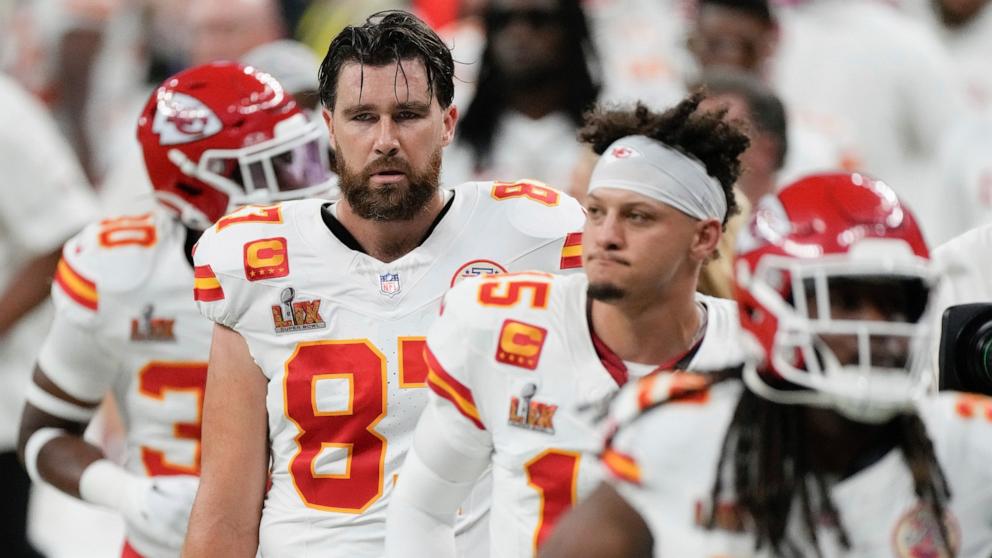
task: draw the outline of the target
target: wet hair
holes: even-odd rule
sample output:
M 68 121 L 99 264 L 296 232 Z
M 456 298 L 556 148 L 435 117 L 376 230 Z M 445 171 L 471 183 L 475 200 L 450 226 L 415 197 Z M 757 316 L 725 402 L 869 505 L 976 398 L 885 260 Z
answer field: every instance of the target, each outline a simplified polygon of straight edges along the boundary
M 574 123 L 576 127 L 581 126 L 583 113 L 596 101 L 601 85 L 594 79 L 591 69 L 600 67 L 598 57 L 587 20 L 578 0 L 559 0 L 560 25 L 563 37 L 562 46 L 563 59 L 558 80 L 565 93 L 561 109 Z M 485 17 L 487 41 L 482 53 L 475 94 L 459 122 L 458 137 L 469 146 L 474 158 L 475 167 L 478 171 L 487 165 L 500 118 L 507 108 L 507 90 L 510 86 L 496 64 L 492 36 L 496 32 L 490 17 Z
M 775 19 L 769 4 L 768 0 L 698 0 L 698 8 L 701 10 L 704 6 L 709 5 L 721 6 L 743 12 L 756 18 L 769 25 L 774 25 Z
M 836 528 L 840 542 L 846 549 L 850 549 L 850 541 L 841 517 L 832 500 L 826 475 L 807 459 L 804 451 L 803 406 L 777 404 L 744 389 L 725 436 L 717 466 L 717 474 L 711 493 L 708 528 L 715 527 L 719 502 L 734 498 L 744 515 L 749 519 L 756 538 L 756 550 L 769 545 L 775 556 L 802 556 L 802 547 L 786 537 L 792 503 L 798 501 L 806 539 L 816 550 L 817 556 L 822 556 L 816 526 L 818 518 L 827 518 Z M 893 419 L 886 427 L 903 456 L 912 476 L 916 495 L 938 521 L 942 544 L 951 556 L 951 539 L 944 521 L 950 491 L 922 421 L 917 414 L 903 414 Z M 727 463 L 731 464 L 729 476 L 724 474 Z M 730 492 L 725 494 L 727 480 L 732 486 Z
M 423 62 L 427 75 L 429 92 L 435 97 L 442 108 L 450 107 L 454 92 L 454 67 L 450 50 L 433 30 L 411 13 L 399 10 L 386 10 L 370 15 L 362 25 L 345 27 L 331 42 L 321 64 L 318 76 L 320 100 L 325 108 L 333 110 L 339 73 L 344 64 L 354 62 L 364 65 L 382 66 L 404 60 L 415 59 Z M 398 75 L 403 72 L 402 66 L 397 66 Z
M 741 97 L 747 106 L 750 118 L 758 131 L 772 135 L 777 142 L 776 159 L 776 169 L 782 169 L 788 151 L 787 116 L 783 103 L 770 87 L 754 76 L 745 72 L 726 69 L 717 69 L 704 72 L 695 84 L 697 88 L 703 88 L 708 95 L 735 95 Z
M 697 91 L 664 113 L 652 112 L 644 105 L 638 102 L 633 108 L 597 107 L 586 114 L 584 127 L 579 131 L 579 138 L 590 145 L 595 152 L 600 155 L 615 141 L 624 137 L 635 135 L 647 136 L 700 161 L 706 169 L 707 173 L 721 184 L 727 201 L 727 211 L 723 224 L 740 210 L 732 189 L 740 173 L 739 157 L 748 147 L 749 139 L 737 126 L 725 120 L 726 110 L 702 112 L 697 109 L 704 96 Z

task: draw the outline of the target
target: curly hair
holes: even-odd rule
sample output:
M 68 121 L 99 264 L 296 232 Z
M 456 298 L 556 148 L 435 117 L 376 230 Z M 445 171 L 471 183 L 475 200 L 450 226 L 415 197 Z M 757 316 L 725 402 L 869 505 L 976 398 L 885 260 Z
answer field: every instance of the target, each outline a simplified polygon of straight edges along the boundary
M 400 10 L 387 10 L 371 14 L 361 26 L 346 26 L 331 42 L 319 70 L 319 94 L 323 106 L 329 110 L 333 110 L 339 73 L 344 63 L 357 62 L 362 65 L 381 66 L 402 60 L 417 59 L 423 62 L 427 74 L 429 92 L 436 98 L 443 109 L 451 105 L 454 93 L 454 63 L 449 49 L 433 30 L 411 13 Z M 396 72 L 402 72 L 402 67 L 398 67 Z
M 656 140 L 701 162 L 709 175 L 721 183 L 727 202 L 727 212 L 723 220 L 724 226 L 730 217 L 740 212 L 733 189 L 740 173 L 741 165 L 739 157 L 749 146 L 749 139 L 743 131 L 725 119 L 726 110 L 701 112 L 697 110 L 704 97 L 703 92 L 697 91 L 672 108 L 662 113 L 652 111 L 639 102 L 632 108 L 608 108 L 599 106 L 585 114 L 585 124 L 579 132 L 580 140 L 591 145 L 592 149 L 600 156 L 615 140 L 632 135 L 642 135 Z

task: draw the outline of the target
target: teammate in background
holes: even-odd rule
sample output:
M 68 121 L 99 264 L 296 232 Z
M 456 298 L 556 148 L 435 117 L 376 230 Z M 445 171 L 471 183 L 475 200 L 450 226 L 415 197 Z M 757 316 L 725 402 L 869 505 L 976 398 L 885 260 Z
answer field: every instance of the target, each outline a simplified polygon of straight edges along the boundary
M 467 180 L 499 179 L 506 176 L 535 178 L 574 193 L 573 175 L 585 151 L 576 137 L 584 112 L 594 104 L 599 91 L 599 59 L 580 0 L 490 0 L 483 14 L 485 44 L 481 52 L 475 91 L 463 114 L 454 145 L 446 153 L 443 177 L 446 183 L 457 183 Z
M 0 537 L 5 555 L 14 558 L 32 558 L 39 555 L 27 541 L 27 519 L 31 482 L 16 454 L 18 417 L 23 407 L 32 365 L 51 317 L 48 301 L 49 280 L 57 265 L 62 243 L 98 215 L 95 198 L 79 162 L 44 106 L 7 75 L 0 73 L 0 100 L 5 108 L 0 113 L 0 165 L 4 176 L 0 191 L 0 253 L 5 258 L 0 274 L 0 432 L 0 516 Z
M 741 238 L 736 266 L 743 344 L 752 352 L 740 381 L 710 382 L 692 375 L 704 385 L 687 394 L 655 389 L 659 379 L 651 375 L 623 392 L 610 410 L 616 429 L 602 456 L 614 477 L 564 520 L 544 554 L 549 557 L 678 556 L 943 556 L 986 557 L 992 553 L 992 502 L 987 465 L 992 457 L 992 400 L 975 395 L 946 392 L 929 396 L 929 319 L 925 310 L 935 276 L 924 240 L 913 216 L 886 184 L 855 173 L 807 177 L 766 200 Z
M 701 71 L 716 68 L 735 68 L 766 79 L 779 39 L 779 25 L 768 0 L 699 0 L 689 26 L 686 46 Z
M 581 264 L 579 231 L 585 216 L 575 200 L 545 186 L 525 182 L 467 183 L 452 189 L 438 187 L 442 148 L 450 143 L 458 114 L 453 104 L 453 63 L 448 49 L 432 30 L 408 12 L 391 11 L 374 14 L 361 26 L 349 26 L 332 41 L 320 72 L 320 93 L 336 154 L 341 202 L 303 201 L 241 212 L 203 234 L 195 256 L 201 288 L 197 295 L 201 312 L 215 322 L 204 412 L 203 478 L 191 518 L 185 556 L 310 556 L 354 558 L 383 555 L 386 510 L 417 419 L 427 402 L 423 336 L 437 315 L 444 292 L 462 278 L 505 271 L 578 269 Z M 465 530 L 485 539 L 487 505 L 465 507 Z M 482 556 L 485 550 L 472 548 L 465 555 Z
M 728 69 L 704 71 L 696 85 L 706 90 L 707 98 L 702 105 L 702 109 L 721 108 L 726 109 L 728 118 L 740 122 L 749 138 L 749 147 L 741 157 L 742 169 L 737 185 L 750 203 L 751 208 L 757 208 L 762 197 L 775 192 L 780 184 L 778 174 L 782 169 L 788 153 L 788 132 L 785 108 L 780 100 L 768 86 L 752 75 Z
M 558 518 L 594 488 L 602 474 L 596 457 L 602 439 L 590 420 L 576 411 L 602 402 L 632 377 L 636 379 L 654 370 L 719 369 L 741 362 L 732 349 L 738 335 L 736 303 L 695 293 L 701 266 L 713 256 L 727 218 L 738 210 L 732 189 L 748 139 L 718 113 L 696 112 L 703 95 L 696 94 L 664 113 L 653 113 L 641 104 L 630 110 L 597 110 L 588 115 L 580 136 L 602 155 L 591 176 L 585 208 L 588 216 L 583 232 L 584 275 L 557 277 L 535 273 L 489 277 L 456 286 L 445 298 L 444 313 L 429 332 L 426 351 L 432 393 L 404 465 L 387 523 L 387 556 L 455 556 L 453 527 L 457 506 L 486 468 L 493 468 L 492 557 L 532 556 L 554 527 Z
M 193 272 L 191 250 L 202 230 L 231 209 L 248 203 L 269 202 L 326 192 L 331 176 L 326 157 L 326 137 L 322 123 L 307 120 L 291 98 L 271 76 L 233 63 L 217 63 L 192 68 L 169 78 L 152 94 L 138 123 L 138 137 L 161 210 L 143 215 L 104 220 L 89 226 L 65 245 L 52 292 L 58 314 L 41 352 L 21 424 L 19 450 L 32 477 L 79 498 L 120 511 L 126 522 L 125 556 L 165 557 L 178 555 L 196 488 L 199 469 L 201 404 L 206 377 L 210 323 L 198 315 L 189 291 L 199 290 L 203 280 Z M 106 459 L 101 451 L 83 440 L 82 433 L 107 390 L 113 391 L 127 427 L 126 462 L 123 467 Z

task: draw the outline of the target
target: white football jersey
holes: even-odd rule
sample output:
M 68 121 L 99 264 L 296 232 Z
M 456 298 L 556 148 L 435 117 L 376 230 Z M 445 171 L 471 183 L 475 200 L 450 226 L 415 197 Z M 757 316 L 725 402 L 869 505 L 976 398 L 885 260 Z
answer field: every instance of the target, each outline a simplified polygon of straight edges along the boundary
M 126 468 L 135 474 L 151 476 L 199 473 L 201 412 L 212 323 L 200 316 L 192 299 L 193 270 L 185 255 L 186 230 L 180 223 L 162 212 L 105 220 L 89 226 L 66 243 L 53 283 L 52 296 L 56 309 L 55 321 L 39 355 L 39 366 L 63 391 L 82 400 L 99 401 L 107 391 L 112 389 L 126 427 Z M 147 557 L 171 555 L 130 530 L 127 537 L 134 548 Z
M 435 435 L 450 437 L 456 447 L 491 450 L 493 473 L 493 504 L 490 520 L 491 556 L 496 557 L 533 556 L 561 516 L 599 483 L 603 472 L 597 458 L 603 439 L 592 419 L 596 409 L 626 382 L 628 372 L 622 361 L 592 334 L 587 319 L 587 278 L 583 275 L 561 276 L 524 273 L 483 278 L 458 285 L 445 296 L 444 312 L 427 336 L 428 384 L 433 390 L 430 402 L 448 427 Z M 706 332 L 694 355 L 682 365 L 709 370 L 723 368 L 738 333 L 737 307 L 733 301 L 696 295 L 707 310 Z
M 574 199 L 542 185 L 523 183 L 468 183 L 458 187 L 446 213 L 419 247 L 389 264 L 346 246 L 325 224 L 322 200 L 293 201 L 270 207 L 250 207 L 222 219 L 202 236 L 196 251 L 197 297 L 202 314 L 241 333 L 268 382 L 267 402 L 272 485 L 265 498 L 260 529 L 260 551 L 263 556 L 380 557 L 384 551 L 386 507 L 414 429 L 427 400 L 427 367 L 422 354 L 428 327 L 437 318 L 443 294 L 461 278 L 526 269 L 578 269 L 581 264 L 581 233 L 585 215 Z M 463 518 L 468 525 L 487 511 L 483 508 Z
M 622 426 L 602 456 L 614 487 L 643 518 L 654 536 L 654 556 L 677 556 L 690 558 L 771 556 L 768 545 L 755 552 L 754 537 L 744 532 L 745 516 L 732 502 L 721 502 L 712 531 L 705 528 L 717 465 L 724 437 L 743 388 L 737 380 L 720 383 L 700 395 L 640 411 L 664 394 L 657 380 L 649 376 L 628 386 L 614 403 L 610 416 Z M 915 495 L 913 480 L 900 449 L 894 449 L 873 464 L 832 486 L 829 491 L 850 541 L 850 550 L 844 550 L 832 526 L 817 525 L 822 556 L 856 558 L 946 556 L 940 545 L 939 526 Z M 992 399 L 970 394 L 943 392 L 920 402 L 919 411 L 952 494 L 945 522 L 959 557 L 982 558 L 992 555 L 992 494 L 988 464 L 992 456 Z M 794 505 L 787 528 L 793 542 L 805 540 L 803 522 L 798 505 Z M 806 542 L 801 555 L 817 555 L 810 544 Z

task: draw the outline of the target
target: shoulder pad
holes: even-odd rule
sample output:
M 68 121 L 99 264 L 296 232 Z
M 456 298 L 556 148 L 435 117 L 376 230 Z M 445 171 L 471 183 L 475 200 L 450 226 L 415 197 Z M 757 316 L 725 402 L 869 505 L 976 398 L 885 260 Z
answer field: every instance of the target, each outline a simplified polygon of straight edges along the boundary
M 528 310 L 542 310 L 548 307 L 555 278 L 552 274 L 535 271 L 506 273 L 473 277 L 460 282 L 445 294 L 442 309 L 442 313 L 448 311 L 449 307 L 457 307 L 456 311 L 467 319 L 479 319 L 485 321 L 501 317 L 512 310 L 514 314 L 528 313 Z
M 557 239 L 582 229 L 585 219 L 584 211 L 578 201 L 569 195 L 552 187 L 535 180 L 521 180 L 514 182 L 481 182 L 475 183 L 480 190 L 480 204 L 485 212 L 501 212 L 514 229 L 526 236 L 538 239 Z
M 209 266 L 214 275 L 233 277 L 250 281 L 283 277 L 290 273 L 287 255 L 288 237 L 296 230 L 294 226 L 295 214 L 320 206 L 325 200 L 296 200 L 272 205 L 259 206 L 255 205 L 246 206 L 221 218 L 200 237 L 194 252 L 194 259 L 198 268 Z
M 60 261 L 55 274 L 53 291 L 57 306 L 69 301 L 82 308 L 94 312 L 98 311 L 100 294 L 124 292 L 144 284 L 152 270 L 155 257 L 162 241 L 177 232 L 171 228 L 179 226 L 160 213 L 148 213 L 144 215 L 109 218 L 89 225 L 65 243 Z

